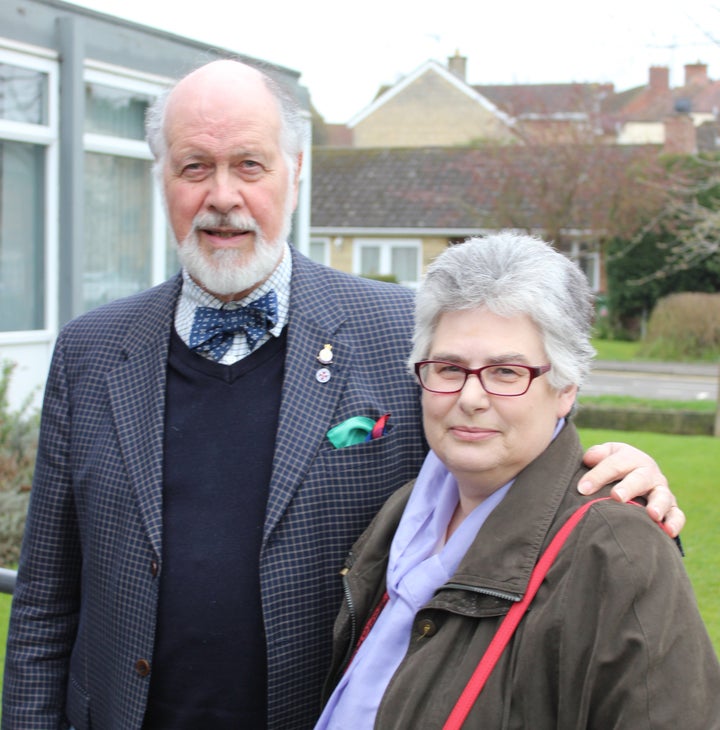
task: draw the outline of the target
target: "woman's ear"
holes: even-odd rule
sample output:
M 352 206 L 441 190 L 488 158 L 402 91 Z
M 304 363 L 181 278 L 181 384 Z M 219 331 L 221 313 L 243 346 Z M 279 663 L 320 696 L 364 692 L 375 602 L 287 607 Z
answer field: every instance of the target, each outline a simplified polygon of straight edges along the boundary
M 570 385 L 566 386 L 558 392 L 558 401 L 557 416 L 558 418 L 565 417 L 571 412 L 577 396 L 578 389 L 576 385 Z

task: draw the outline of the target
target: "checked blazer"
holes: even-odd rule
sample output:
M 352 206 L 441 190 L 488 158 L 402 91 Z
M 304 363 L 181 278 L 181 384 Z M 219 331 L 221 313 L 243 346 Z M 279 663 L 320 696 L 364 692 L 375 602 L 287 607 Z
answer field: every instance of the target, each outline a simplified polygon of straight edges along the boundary
M 163 568 L 162 539 L 163 428 L 168 347 L 181 280 L 179 276 L 153 289 L 106 305 L 69 322 L 58 337 L 43 404 L 40 445 L 11 618 L 5 672 L 2 724 L 4 730 L 55 730 L 73 725 L 77 730 L 139 730 L 142 725 L 152 667 L 159 575 Z M 294 250 L 284 382 L 260 561 L 261 589 L 268 659 L 268 727 L 278 730 L 311 728 L 320 710 L 321 685 L 329 664 L 333 621 L 340 604 L 337 574 L 350 547 L 391 492 L 416 475 L 425 453 L 417 387 L 405 368 L 411 334 L 413 293 L 398 286 L 360 279 L 317 265 Z M 380 440 L 334 449 L 325 436 L 329 428 L 357 414 L 375 419 L 390 412 L 388 431 Z M 317 356 L 325 344 L 332 344 L 331 379 L 319 382 Z

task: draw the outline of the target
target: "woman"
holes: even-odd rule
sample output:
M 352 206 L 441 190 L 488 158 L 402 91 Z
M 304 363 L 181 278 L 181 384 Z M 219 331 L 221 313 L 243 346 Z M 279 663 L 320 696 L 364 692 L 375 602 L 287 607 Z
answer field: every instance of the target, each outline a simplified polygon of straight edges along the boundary
M 327 692 L 334 687 L 317 728 L 441 728 L 506 613 L 525 593 L 531 571 L 551 538 L 583 501 L 575 486 L 586 470 L 576 430 L 568 421 L 578 390 L 589 371 L 593 351 L 589 341 L 593 307 L 587 280 L 574 264 L 540 240 L 507 232 L 449 248 L 432 265 L 418 295 L 412 367 L 421 385 L 425 433 L 431 450 L 416 481 L 393 495 L 351 551 L 344 572 L 346 601 L 336 621 L 334 659 Z M 676 545 L 637 507 L 604 500 L 594 505 L 572 532 L 472 708 L 464 727 L 539 730 L 546 728 L 677 728 L 703 730 L 720 727 L 720 667 L 703 625 Z

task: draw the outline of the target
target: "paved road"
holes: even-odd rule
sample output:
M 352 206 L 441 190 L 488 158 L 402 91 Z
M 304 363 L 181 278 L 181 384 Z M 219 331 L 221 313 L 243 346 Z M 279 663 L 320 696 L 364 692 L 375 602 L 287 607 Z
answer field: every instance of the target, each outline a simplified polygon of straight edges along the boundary
M 694 365 L 678 363 L 620 363 L 605 361 L 596 361 L 589 379 L 583 388 L 582 393 L 588 395 L 629 395 L 637 397 L 670 400 L 710 400 L 717 401 L 718 393 L 719 368 L 718 364 Z

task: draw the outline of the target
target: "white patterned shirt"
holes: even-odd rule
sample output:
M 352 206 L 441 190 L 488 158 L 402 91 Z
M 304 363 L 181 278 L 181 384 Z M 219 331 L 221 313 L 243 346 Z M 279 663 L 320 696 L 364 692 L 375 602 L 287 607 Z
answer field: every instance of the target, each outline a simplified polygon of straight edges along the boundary
M 224 302 L 202 288 L 193 280 L 184 268 L 182 272 L 183 284 L 176 308 L 174 322 L 176 331 L 185 344 L 189 344 L 191 330 L 196 310 L 202 306 L 206 307 L 231 309 L 244 306 L 273 290 L 276 292 L 278 311 L 277 323 L 255 344 L 254 351 L 271 338 L 279 336 L 288 320 L 292 266 L 292 259 L 288 245 L 286 242 L 282 259 L 269 278 L 247 296 L 240 300 L 231 302 Z M 227 365 L 232 364 L 251 354 L 244 333 L 235 334 L 231 347 L 218 362 Z

